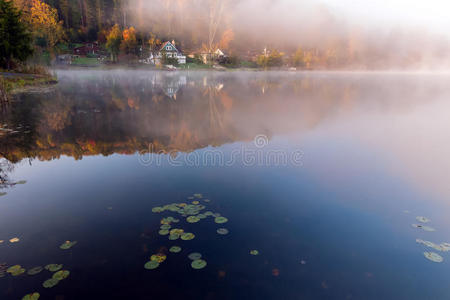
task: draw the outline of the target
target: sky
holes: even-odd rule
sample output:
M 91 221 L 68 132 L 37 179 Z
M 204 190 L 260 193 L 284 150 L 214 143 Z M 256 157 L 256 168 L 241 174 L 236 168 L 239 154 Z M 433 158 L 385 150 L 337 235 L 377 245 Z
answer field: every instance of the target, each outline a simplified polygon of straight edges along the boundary
M 364 24 L 367 22 L 382 25 L 390 24 L 391 25 L 409 25 L 421 27 L 437 33 L 449 33 L 450 29 L 450 0 L 386 0 L 382 1 L 378 0 L 317 0 L 329 7 L 331 11 L 337 15 L 348 14 L 351 19 Z

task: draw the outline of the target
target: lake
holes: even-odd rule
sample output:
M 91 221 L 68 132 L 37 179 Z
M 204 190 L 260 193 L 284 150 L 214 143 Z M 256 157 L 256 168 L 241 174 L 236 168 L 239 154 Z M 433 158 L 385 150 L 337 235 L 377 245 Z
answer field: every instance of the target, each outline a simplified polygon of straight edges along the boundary
M 2 183 L 0 194 L 0 299 L 21 299 L 26 294 L 38 292 L 42 299 L 441 299 L 450 299 L 450 246 L 450 207 L 450 74 L 417 73 L 285 72 L 160 72 L 129 70 L 88 71 L 58 71 L 59 84 L 47 90 L 18 95 L 15 102 L 2 108 L 0 115 L 0 150 Z M 61 263 L 70 276 L 47 282 L 56 273 L 45 269 L 34 275 L 28 275 L 31 268 Z M 195 261 L 188 257 L 192 253 L 201 253 Z M 56 286 L 43 288 L 44 281 Z

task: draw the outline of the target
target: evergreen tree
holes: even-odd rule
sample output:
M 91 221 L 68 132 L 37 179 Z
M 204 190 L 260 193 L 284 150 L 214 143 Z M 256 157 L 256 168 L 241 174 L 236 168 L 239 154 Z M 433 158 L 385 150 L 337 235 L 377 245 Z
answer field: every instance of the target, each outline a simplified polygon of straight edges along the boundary
M 21 13 L 14 7 L 12 2 L 5 0 L 0 0 L 0 64 L 10 70 L 12 61 L 16 59 L 20 61 L 24 61 L 32 54 L 33 50 L 31 45 L 32 39 L 25 26 L 21 21 Z

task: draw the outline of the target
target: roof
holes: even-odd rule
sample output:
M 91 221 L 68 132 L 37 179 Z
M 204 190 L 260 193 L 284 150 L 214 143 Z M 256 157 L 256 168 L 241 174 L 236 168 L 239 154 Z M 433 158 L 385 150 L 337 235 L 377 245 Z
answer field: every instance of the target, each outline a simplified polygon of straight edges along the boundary
M 166 46 L 172 46 L 174 50 L 174 51 L 179 52 L 179 50 L 170 42 L 168 41 L 164 43 L 160 49 L 160 51 L 163 51 Z

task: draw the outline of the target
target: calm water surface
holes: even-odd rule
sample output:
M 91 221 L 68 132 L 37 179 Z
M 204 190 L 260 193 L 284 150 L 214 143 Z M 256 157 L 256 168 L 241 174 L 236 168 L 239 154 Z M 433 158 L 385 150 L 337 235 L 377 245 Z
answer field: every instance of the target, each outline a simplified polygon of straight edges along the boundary
M 450 75 L 443 74 L 223 72 L 203 73 L 120 71 L 59 71 L 59 85 L 47 92 L 22 95 L 11 105 L 3 107 L 0 116 L 0 151 L 2 174 L 9 184 L 26 179 L 25 185 L 2 184 L 0 205 L 0 262 L 10 266 L 18 264 L 27 269 L 58 262 L 71 272 L 69 277 L 50 289 L 43 288 L 41 284 L 53 274 L 45 270 L 37 275 L 6 276 L 0 279 L 0 299 L 20 299 L 30 292 L 39 292 L 42 299 L 415 299 L 450 299 L 450 252 L 438 251 L 415 242 L 417 238 L 436 243 L 450 242 Z M 193 193 L 202 193 L 201 205 L 228 218 L 228 223 L 218 225 L 211 216 L 192 225 L 175 212 L 153 213 L 152 208 L 173 203 L 192 202 Z M 181 228 L 196 235 L 192 241 L 172 240 L 158 234 L 161 219 L 170 216 L 181 219 L 171 228 Z M 143 269 L 151 255 L 160 252 L 167 254 L 167 260 L 154 270 Z M 188 254 L 199 251 L 208 264 L 203 270 L 193 270 Z M 436 231 L 428 232 L 413 227 L 417 216 L 425 216 Z M 426 251 L 436 252 L 444 258 L 443 263 L 435 263 L 423 257 Z M 62 250 L 58 247 L 66 240 L 79 242 L 71 250 Z M 174 244 L 183 248 L 177 255 L 167 251 Z M 223 226 L 230 231 L 225 237 L 215 231 Z M 15 236 L 21 240 L 17 244 L 8 241 Z M 259 250 L 259 256 L 249 255 L 250 250 Z

